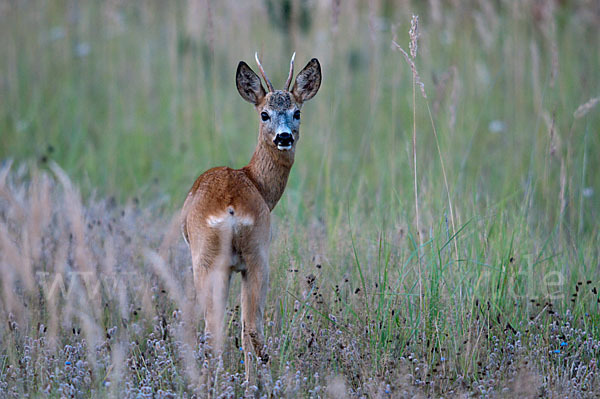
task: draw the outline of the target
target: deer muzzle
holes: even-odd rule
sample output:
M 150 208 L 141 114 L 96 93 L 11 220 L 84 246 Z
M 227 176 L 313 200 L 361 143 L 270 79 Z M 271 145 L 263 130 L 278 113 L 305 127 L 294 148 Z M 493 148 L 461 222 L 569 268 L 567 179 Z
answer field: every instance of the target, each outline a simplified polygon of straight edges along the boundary
M 281 132 L 283 133 L 278 133 L 273 141 L 279 150 L 289 150 L 293 147 L 294 139 L 291 133 L 287 132 Z

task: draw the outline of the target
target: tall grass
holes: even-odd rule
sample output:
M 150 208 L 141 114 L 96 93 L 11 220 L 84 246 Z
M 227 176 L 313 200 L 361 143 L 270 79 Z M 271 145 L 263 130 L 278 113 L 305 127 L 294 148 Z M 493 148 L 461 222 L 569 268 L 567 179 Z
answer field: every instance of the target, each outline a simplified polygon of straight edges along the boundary
M 284 83 L 290 54 L 297 51 L 297 65 L 317 56 L 325 74 L 319 95 L 303 111 L 302 135 L 287 189 L 274 214 L 270 288 L 265 318 L 271 377 L 261 393 L 277 396 L 383 397 L 442 396 L 592 396 L 598 391 L 599 325 L 599 160 L 600 135 L 598 30 L 600 13 L 596 5 L 527 1 L 431 2 L 195 2 L 79 2 L 47 3 L 39 1 L 0 4 L 0 307 L 0 396 L 190 396 L 204 393 L 198 377 L 205 357 L 201 321 L 194 301 L 189 254 L 178 232 L 177 212 L 191 183 L 200 172 L 214 165 L 244 166 L 255 146 L 257 127 L 255 111 L 239 98 L 234 85 L 235 66 L 258 50 L 276 87 Z M 227 316 L 227 349 L 216 379 L 216 393 L 226 397 L 241 396 L 239 282 L 235 280 Z M 410 57 L 414 70 L 391 43 L 409 49 L 411 15 L 419 15 L 419 55 Z M 428 98 L 419 96 L 415 70 Z

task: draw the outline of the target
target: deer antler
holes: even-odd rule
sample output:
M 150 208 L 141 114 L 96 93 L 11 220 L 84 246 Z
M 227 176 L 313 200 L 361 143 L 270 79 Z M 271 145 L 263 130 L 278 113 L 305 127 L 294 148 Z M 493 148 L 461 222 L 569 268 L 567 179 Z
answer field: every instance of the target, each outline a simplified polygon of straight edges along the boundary
M 255 59 L 257 63 L 262 76 L 265 81 L 266 84 L 269 92 L 273 92 L 274 90 L 272 85 L 270 81 L 267 77 L 265 72 L 259 60 L 257 51 L 256 53 L 255 51 Z
M 294 52 L 291 58 L 290 64 L 290 68 L 288 77 L 285 85 L 284 90 L 289 91 L 289 89 L 293 76 L 293 70 L 295 57 L 296 53 Z

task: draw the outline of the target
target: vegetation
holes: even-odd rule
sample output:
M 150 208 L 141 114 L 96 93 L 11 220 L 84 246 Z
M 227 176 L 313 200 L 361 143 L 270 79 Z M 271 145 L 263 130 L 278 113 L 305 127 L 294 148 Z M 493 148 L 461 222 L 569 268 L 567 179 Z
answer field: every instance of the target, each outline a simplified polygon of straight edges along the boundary
M 255 147 L 258 122 L 254 110 L 238 96 L 233 79 L 238 60 L 252 61 L 256 49 L 274 85 L 284 84 L 291 54 L 297 51 L 297 66 L 316 56 L 323 66 L 323 83 L 317 96 L 303 110 L 302 134 L 287 190 L 274 212 L 270 289 L 265 317 L 270 376 L 256 394 L 289 397 L 566 397 L 593 397 L 599 392 L 600 324 L 600 173 L 600 105 L 600 7 L 593 1 L 501 1 L 355 2 L 295 1 L 61 2 L 0 2 L 0 397 L 196 397 L 205 392 L 198 384 L 204 357 L 202 327 L 191 284 L 191 258 L 179 232 L 178 211 L 195 177 L 213 165 L 244 166 Z M 231 292 L 226 348 L 214 395 L 239 398 L 244 393 L 240 346 L 239 284 L 236 280 Z

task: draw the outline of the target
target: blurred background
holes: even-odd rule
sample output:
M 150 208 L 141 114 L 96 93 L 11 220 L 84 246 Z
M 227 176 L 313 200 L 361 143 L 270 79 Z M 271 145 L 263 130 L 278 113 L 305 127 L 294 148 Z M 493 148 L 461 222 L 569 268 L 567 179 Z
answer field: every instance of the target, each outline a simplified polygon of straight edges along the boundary
M 436 237 L 448 241 L 467 224 L 465 246 L 470 247 L 469 230 L 484 243 L 498 227 L 533 239 L 521 241 L 524 254 L 545 250 L 550 241 L 560 248 L 586 249 L 593 260 L 600 213 L 600 146 L 598 97 L 600 93 L 600 4 L 596 1 L 437 1 L 371 1 L 265 0 L 246 2 L 209 0 L 128 2 L 3 1 L 0 10 L 0 159 L 45 170 L 53 161 L 63 168 L 87 198 L 106 198 L 113 204 L 139 203 L 167 216 L 177 212 L 196 176 L 211 167 L 224 164 L 238 169 L 248 163 L 257 141 L 258 119 L 255 110 L 238 95 L 234 80 L 237 63 L 243 59 L 256 69 L 253 52 L 258 51 L 267 72 L 277 88 L 284 84 L 291 54 L 297 52 L 296 73 L 314 56 L 322 63 L 323 83 L 317 96 L 304 107 L 300 143 L 286 192 L 273 214 L 292 237 L 280 249 L 301 248 L 303 235 L 321 236 L 332 258 L 346 263 L 347 254 L 339 246 L 348 246 L 355 225 L 369 258 L 377 252 L 376 237 L 382 233 L 390 243 L 403 243 L 407 233 L 412 240 Z M 413 90 L 412 68 L 392 41 L 409 52 L 411 18 L 419 15 L 417 54 L 413 61 L 425 91 Z M 413 135 L 415 139 L 417 172 L 413 166 Z M 506 237 L 502 239 L 500 252 L 506 249 Z
M 319 95 L 305 107 L 299 151 L 286 196 L 296 211 L 330 208 L 341 198 L 356 198 L 358 207 L 385 207 L 393 212 L 409 206 L 400 202 L 411 197 L 412 76 L 409 65 L 392 45 L 394 37 L 407 52 L 411 14 L 419 14 L 420 34 L 416 65 L 428 96 L 426 101 L 419 95 L 416 100 L 417 162 L 425 203 L 444 204 L 439 161 L 427 107 L 431 109 L 453 197 L 476 202 L 476 194 L 496 202 L 529 186 L 539 201 L 539 210 L 554 224 L 562 179 L 563 203 L 578 207 L 571 216 L 579 229 L 598 218 L 599 162 L 599 111 L 578 119 L 572 115 L 579 105 L 600 94 L 599 5 L 598 1 L 438 1 L 346 1 L 302 0 L 134 2 L 4 1 L 0 2 L 0 158 L 35 163 L 43 167 L 50 159 L 60 164 L 88 195 L 93 191 L 122 200 L 135 196 L 175 209 L 198 174 L 214 165 L 244 166 L 249 160 L 256 142 L 258 118 L 251 106 L 238 97 L 233 74 L 240 59 L 256 68 L 252 55 L 258 50 L 268 75 L 277 87 L 284 85 L 291 53 L 297 52 L 296 72 L 313 56 L 320 59 L 325 77 Z

